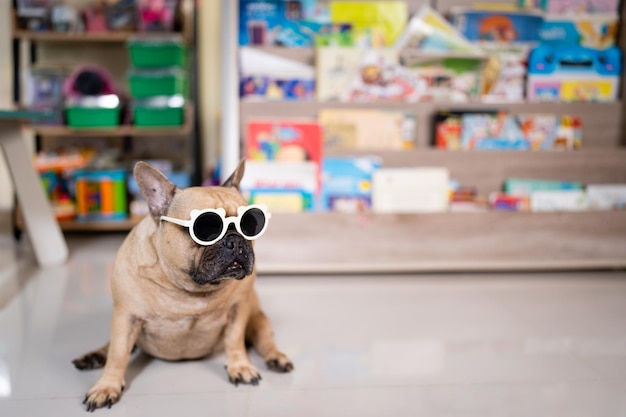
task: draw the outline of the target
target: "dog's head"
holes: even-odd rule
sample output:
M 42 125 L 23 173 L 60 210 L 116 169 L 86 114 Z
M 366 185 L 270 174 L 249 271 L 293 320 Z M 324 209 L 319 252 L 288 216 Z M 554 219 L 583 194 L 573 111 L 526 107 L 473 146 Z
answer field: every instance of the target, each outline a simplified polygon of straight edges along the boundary
M 134 174 L 139 187 L 148 203 L 150 215 L 157 224 L 156 231 L 152 237 L 161 263 L 165 269 L 174 273 L 168 274 L 177 286 L 190 290 L 201 290 L 210 286 L 216 286 L 232 280 L 241 280 L 253 273 L 255 260 L 252 242 L 244 238 L 232 223 L 228 225 L 222 237 L 207 245 L 201 244 L 203 240 L 214 240 L 216 233 L 224 229 L 212 223 L 220 223 L 219 217 L 205 216 L 204 225 L 198 220 L 192 222 L 195 213 L 208 209 L 216 210 L 227 218 L 231 217 L 236 218 L 247 202 L 239 192 L 239 185 L 244 173 L 244 161 L 242 161 L 232 175 L 222 186 L 204 187 L 194 187 L 179 189 L 155 168 L 144 162 L 139 162 L 135 165 Z M 209 235 L 203 236 L 209 228 Z

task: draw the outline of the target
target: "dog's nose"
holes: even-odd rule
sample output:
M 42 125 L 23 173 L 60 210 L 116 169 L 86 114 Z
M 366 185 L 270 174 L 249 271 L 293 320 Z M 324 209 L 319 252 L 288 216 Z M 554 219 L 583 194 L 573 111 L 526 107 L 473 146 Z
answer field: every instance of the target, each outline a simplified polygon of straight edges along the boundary
M 242 253 L 244 248 L 243 246 L 244 240 L 241 236 L 236 233 L 228 233 L 224 238 L 224 244 L 225 248 L 233 252 Z

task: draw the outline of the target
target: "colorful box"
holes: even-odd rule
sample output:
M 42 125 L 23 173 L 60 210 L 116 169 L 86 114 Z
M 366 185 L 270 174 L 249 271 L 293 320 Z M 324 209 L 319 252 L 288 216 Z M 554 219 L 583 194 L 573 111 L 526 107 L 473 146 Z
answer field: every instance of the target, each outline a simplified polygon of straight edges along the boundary
M 518 11 L 482 10 L 478 10 L 463 8 L 453 8 L 452 13 L 452 20 L 454 25 L 465 37 L 471 41 L 521 42 L 539 42 L 538 32 L 543 20 L 542 14 L 531 10 Z
M 329 25 L 305 19 L 305 12 L 311 6 L 299 1 L 267 0 L 240 0 L 239 15 L 239 45 L 263 46 L 308 47 L 313 46 L 315 42 L 315 35 Z
M 527 94 L 529 101 L 580 101 L 607 102 L 616 100 L 618 96 L 620 74 L 622 70 L 621 65 L 621 51 L 616 46 L 605 50 L 595 50 L 578 46 L 566 47 L 553 47 L 542 45 L 532 50 L 529 59 Z
M 119 220 L 127 218 L 126 175 L 126 170 L 91 171 L 82 170 L 75 172 L 76 202 L 76 218 L 80 221 L 96 221 Z
M 544 45 L 557 46 L 565 46 L 578 45 L 589 48 L 596 49 L 606 49 L 615 45 L 619 24 L 619 17 L 615 14 L 579 14 L 570 16 L 556 15 L 550 15 L 546 16 L 539 30 L 539 35 L 540 39 Z

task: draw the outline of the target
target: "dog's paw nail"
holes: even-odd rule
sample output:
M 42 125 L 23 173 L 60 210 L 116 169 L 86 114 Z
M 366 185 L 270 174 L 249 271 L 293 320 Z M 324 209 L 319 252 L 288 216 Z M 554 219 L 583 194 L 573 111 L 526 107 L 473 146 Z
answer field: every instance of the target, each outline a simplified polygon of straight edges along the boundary
M 266 361 L 268 368 L 276 372 L 284 373 L 291 372 L 294 368 L 293 364 L 286 356 L 281 354 L 278 358 L 270 359 Z

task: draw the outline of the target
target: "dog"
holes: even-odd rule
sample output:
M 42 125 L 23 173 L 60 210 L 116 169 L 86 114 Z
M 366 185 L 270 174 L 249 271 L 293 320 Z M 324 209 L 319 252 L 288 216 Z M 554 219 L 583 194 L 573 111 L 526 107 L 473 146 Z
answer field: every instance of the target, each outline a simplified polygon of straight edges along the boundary
M 227 375 L 231 383 L 257 385 L 262 378 L 248 358 L 246 344 L 251 344 L 264 359 L 269 369 L 278 372 L 291 372 L 294 367 L 289 358 L 277 349 L 270 322 L 261 309 L 253 286 L 256 276 L 255 259 L 252 240 L 264 232 L 270 216 L 261 207 L 249 206 L 238 190 L 245 169 L 244 160 L 222 186 L 178 188 L 159 171 L 143 161 L 134 166 L 134 176 L 148 205 L 149 215 L 133 228 L 122 244 L 116 256 L 111 280 L 113 307 L 110 339 L 107 344 L 74 360 L 75 367 L 81 370 L 104 368 L 102 375 L 87 393 L 83 402 L 89 412 L 118 403 L 125 386 L 125 374 L 131 354 L 136 347 L 151 356 L 170 361 L 204 358 L 220 350 L 225 351 Z

